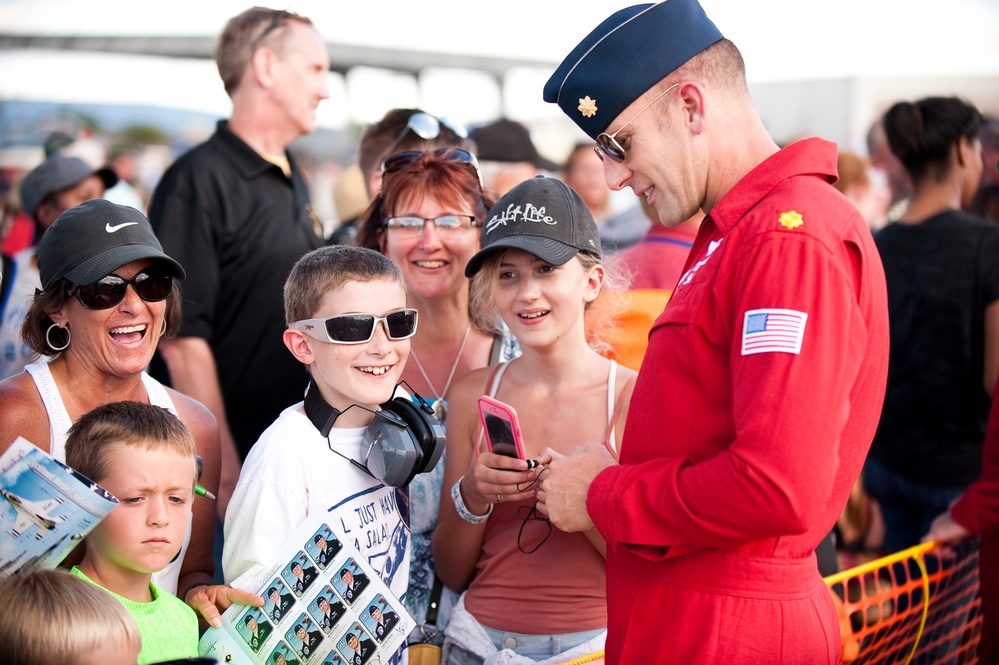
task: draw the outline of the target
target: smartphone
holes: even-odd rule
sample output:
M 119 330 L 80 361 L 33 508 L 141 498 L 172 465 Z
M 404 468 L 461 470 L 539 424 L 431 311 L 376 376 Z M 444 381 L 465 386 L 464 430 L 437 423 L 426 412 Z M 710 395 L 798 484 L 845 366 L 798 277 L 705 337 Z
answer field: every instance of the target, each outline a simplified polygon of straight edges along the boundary
M 482 395 L 478 400 L 481 421 L 488 448 L 493 453 L 521 459 L 525 459 L 521 433 L 518 417 L 515 409 L 511 406 L 488 396 Z

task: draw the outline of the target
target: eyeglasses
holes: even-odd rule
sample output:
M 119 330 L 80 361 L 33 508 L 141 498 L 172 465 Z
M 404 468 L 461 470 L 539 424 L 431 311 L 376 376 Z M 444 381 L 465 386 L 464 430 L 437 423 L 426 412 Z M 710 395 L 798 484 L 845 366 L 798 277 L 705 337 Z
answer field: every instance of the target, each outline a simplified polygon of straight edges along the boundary
M 411 131 L 423 140 L 434 140 L 440 135 L 440 130 L 442 125 L 463 140 L 468 137 L 467 129 L 462 125 L 444 118 L 439 118 L 424 112 L 418 112 L 410 115 L 405 126 L 390 146 L 383 154 L 392 155 L 395 150 L 409 131 Z
M 409 166 L 428 153 L 443 161 L 455 162 L 468 165 L 476 175 L 481 191 L 483 187 L 483 182 L 479 167 L 478 161 L 474 154 L 466 150 L 458 148 L 444 148 L 431 151 L 405 151 L 391 155 L 384 160 L 381 167 L 381 171 L 383 175 L 397 172 Z
M 274 13 L 264 30 L 255 38 L 251 44 L 250 53 L 254 52 L 265 38 L 272 32 L 278 28 L 283 22 L 293 16 L 291 12 L 280 10 Z
M 635 120 L 643 113 L 654 103 L 674 89 L 680 84 L 678 83 L 671 86 L 651 100 L 651 101 L 616 131 L 612 134 L 602 133 L 598 135 L 594 146 L 594 150 L 599 158 L 603 161 L 605 155 L 615 162 L 621 163 L 626 159 L 627 155 L 626 151 L 615 138 L 621 131 Z
M 417 330 L 418 310 L 411 308 L 406 308 L 383 315 L 365 314 L 354 314 L 308 319 L 290 323 L 289 326 L 321 341 L 340 344 L 359 344 L 369 342 L 373 337 L 375 329 L 379 321 L 383 322 L 388 339 L 394 341 L 411 338 Z
M 432 223 L 440 235 L 454 235 L 469 229 L 483 226 L 482 222 L 472 215 L 447 214 L 433 218 L 424 218 L 416 216 L 400 216 L 385 218 L 384 227 L 401 235 L 413 236 L 421 233 L 427 223 Z
M 153 267 L 142 270 L 131 279 L 126 279 L 114 274 L 106 276 L 94 283 L 85 285 L 76 285 L 67 294 L 76 297 L 82 306 L 88 309 L 106 309 L 116 306 L 124 299 L 128 285 L 131 284 L 137 295 L 143 300 L 149 302 L 156 302 L 166 300 L 172 294 L 173 276 L 167 269 Z

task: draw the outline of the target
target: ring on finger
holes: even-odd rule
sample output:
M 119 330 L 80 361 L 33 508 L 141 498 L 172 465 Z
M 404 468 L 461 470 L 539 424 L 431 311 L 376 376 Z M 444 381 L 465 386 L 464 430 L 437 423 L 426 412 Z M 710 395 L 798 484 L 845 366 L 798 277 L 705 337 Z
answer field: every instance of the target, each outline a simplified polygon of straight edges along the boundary
M 502 495 L 499 493 L 497 493 L 496 496 L 496 502 L 499 503 L 502 501 Z

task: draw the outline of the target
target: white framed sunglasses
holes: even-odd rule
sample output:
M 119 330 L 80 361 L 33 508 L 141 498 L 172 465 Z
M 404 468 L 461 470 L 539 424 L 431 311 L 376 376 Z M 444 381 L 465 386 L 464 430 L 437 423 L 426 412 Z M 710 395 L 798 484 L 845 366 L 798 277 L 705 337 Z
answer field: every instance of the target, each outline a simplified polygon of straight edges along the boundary
M 377 323 L 382 321 L 388 340 L 397 341 L 410 338 L 417 332 L 418 312 L 415 308 L 405 308 L 382 315 L 370 314 L 350 314 L 302 320 L 290 323 L 288 327 L 298 330 L 320 341 L 339 344 L 361 344 L 372 340 Z

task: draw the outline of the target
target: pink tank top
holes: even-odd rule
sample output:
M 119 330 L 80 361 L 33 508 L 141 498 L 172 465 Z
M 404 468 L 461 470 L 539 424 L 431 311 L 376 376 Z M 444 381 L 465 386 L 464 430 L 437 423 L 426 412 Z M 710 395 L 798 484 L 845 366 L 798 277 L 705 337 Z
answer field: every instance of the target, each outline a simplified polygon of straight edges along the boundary
M 521 516 L 531 508 L 533 501 L 496 504 L 488 521 L 481 555 L 476 565 L 476 573 L 465 595 L 465 607 L 480 623 L 494 629 L 536 635 L 568 633 L 601 629 L 607 626 L 605 559 L 582 533 L 564 533 L 553 526 L 548 540 L 532 554 L 524 554 L 518 547 L 518 536 L 523 520 Z M 608 434 L 605 443 L 613 450 L 612 424 L 616 417 L 614 379 L 618 365 L 612 361 L 608 381 Z M 542 522 L 528 521 L 520 542 L 528 552 L 548 530 Z M 506 366 L 499 365 L 491 382 L 489 394 L 494 397 Z

